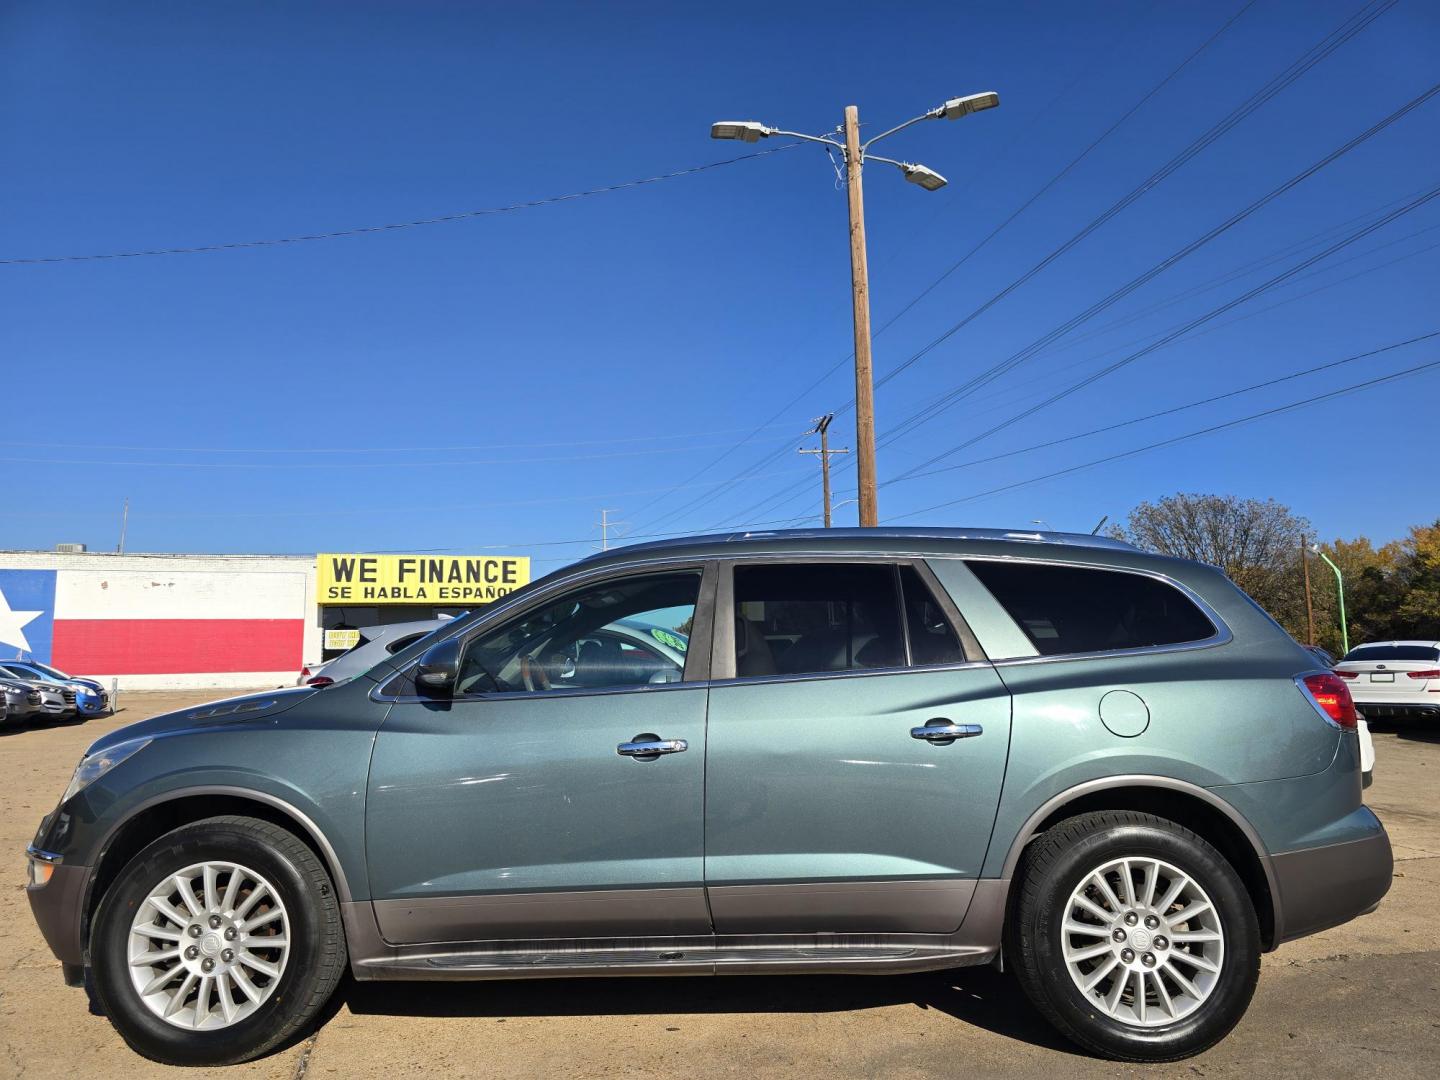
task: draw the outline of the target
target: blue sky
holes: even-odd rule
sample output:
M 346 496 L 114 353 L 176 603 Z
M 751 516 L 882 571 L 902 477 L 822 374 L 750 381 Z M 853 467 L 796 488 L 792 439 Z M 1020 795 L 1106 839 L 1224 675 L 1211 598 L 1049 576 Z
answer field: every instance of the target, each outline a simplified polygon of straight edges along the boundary
M 844 195 L 822 150 L 807 146 L 635 189 L 505 214 L 346 239 L 204 254 L 0 267 L 5 408 L 0 453 L 13 483 L 0 520 L 0 548 L 48 547 L 60 540 L 114 548 L 123 498 L 130 498 L 128 549 L 158 551 L 481 550 L 504 544 L 552 562 L 586 553 L 603 506 L 641 535 L 818 515 L 817 460 L 794 453 L 811 417 L 849 404 L 851 336 Z M 8 4 L 0 50 L 1 258 L 86 254 L 282 237 L 499 206 L 646 177 L 768 148 L 710 141 L 710 121 L 730 117 L 823 132 L 854 102 L 871 133 L 968 91 L 998 90 L 1002 107 L 955 123 L 920 123 L 878 152 L 926 163 L 952 182 L 929 194 L 878 163 L 866 170 L 874 323 L 883 324 L 1009 215 L 1245 5 L 1132 1 L 1094 4 L 448 4 Z M 1440 358 L 1440 338 L 1166 418 L 881 489 L 881 521 L 1090 529 L 1100 517 L 1182 489 L 1277 498 L 1311 519 L 1321 534 L 1389 539 L 1436 512 L 1424 476 L 1434 458 L 1435 371 L 1192 441 L 1031 485 L 1030 478 Z M 1436 80 L 1440 11 L 1405 0 L 1044 270 L 878 390 L 880 433 L 1047 332 L 1427 89 Z M 946 460 L 948 464 L 1019 449 L 1246 386 L 1440 328 L 1440 199 L 1399 218 L 1280 287 Z M 882 481 L 927 460 L 1256 285 L 1440 181 L 1440 97 L 1435 98 L 1035 357 L 880 452 Z M 1260 0 L 1051 190 L 875 340 L 877 373 L 890 371 L 1036 263 L 1358 10 L 1360 0 Z M 834 444 L 853 443 L 853 413 L 840 412 Z M 853 472 L 841 461 L 836 500 L 853 492 Z

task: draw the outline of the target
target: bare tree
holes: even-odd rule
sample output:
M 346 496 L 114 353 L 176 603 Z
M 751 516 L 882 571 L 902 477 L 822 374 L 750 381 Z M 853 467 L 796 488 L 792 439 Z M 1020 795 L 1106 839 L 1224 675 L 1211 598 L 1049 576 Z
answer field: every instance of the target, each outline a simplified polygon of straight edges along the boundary
M 1124 523 L 1113 528 L 1112 535 L 1158 553 L 1205 562 L 1219 567 L 1289 630 L 1303 639 L 1304 629 L 1303 584 L 1300 576 L 1299 539 L 1310 534 L 1310 523 L 1271 498 L 1264 501 L 1227 496 L 1183 493 L 1135 506 Z

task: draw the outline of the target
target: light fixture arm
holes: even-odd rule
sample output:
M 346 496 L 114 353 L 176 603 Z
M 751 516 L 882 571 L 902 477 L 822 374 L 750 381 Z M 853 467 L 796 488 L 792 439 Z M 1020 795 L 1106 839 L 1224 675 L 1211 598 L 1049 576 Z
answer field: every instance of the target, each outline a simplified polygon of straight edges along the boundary
M 780 129 L 768 129 L 767 135 L 779 135 L 822 144 L 840 149 L 843 153 L 845 149 L 844 144 L 833 139 Z
M 932 110 L 920 116 L 911 119 L 877 135 L 862 144 L 862 152 L 871 145 L 916 123 L 929 119 L 937 118 L 943 115 L 943 106 Z

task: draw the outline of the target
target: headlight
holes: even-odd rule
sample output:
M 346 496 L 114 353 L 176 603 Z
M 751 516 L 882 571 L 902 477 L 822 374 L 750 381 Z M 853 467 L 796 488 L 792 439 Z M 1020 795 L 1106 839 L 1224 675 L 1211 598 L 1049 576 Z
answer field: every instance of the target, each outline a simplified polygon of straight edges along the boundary
M 105 750 L 86 755 L 78 765 L 61 800 L 62 804 L 67 802 L 86 787 L 141 750 L 151 742 L 151 738 L 141 738 L 118 743 Z

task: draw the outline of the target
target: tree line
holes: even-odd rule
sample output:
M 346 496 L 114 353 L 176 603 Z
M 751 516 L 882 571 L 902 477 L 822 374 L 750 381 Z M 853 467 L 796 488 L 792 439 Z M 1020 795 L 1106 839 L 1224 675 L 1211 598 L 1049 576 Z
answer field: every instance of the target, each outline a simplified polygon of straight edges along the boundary
M 1339 592 L 1334 572 L 1324 560 L 1305 549 L 1314 542 L 1343 575 L 1345 612 L 1351 646 L 1374 640 L 1415 639 L 1440 640 L 1440 520 L 1412 527 L 1406 537 L 1376 547 L 1368 537 L 1319 541 L 1308 520 L 1273 499 L 1259 500 L 1220 495 L 1183 493 L 1136 506 L 1110 534 L 1146 550 L 1217 565 L 1299 641 L 1320 645 L 1339 657 L 1342 651 Z M 1310 574 L 1307 604 L 1306 568 Z

